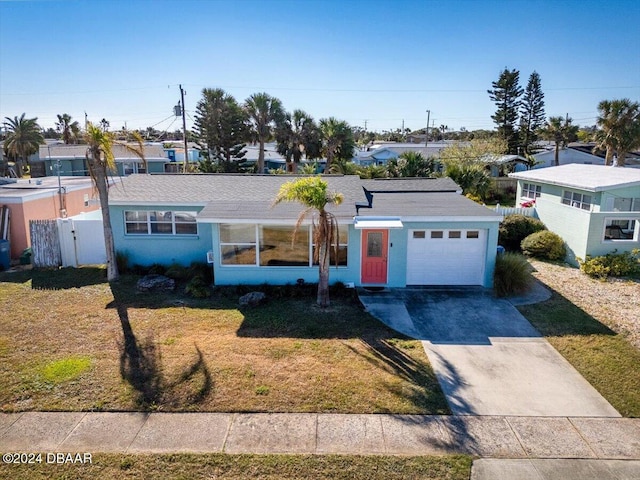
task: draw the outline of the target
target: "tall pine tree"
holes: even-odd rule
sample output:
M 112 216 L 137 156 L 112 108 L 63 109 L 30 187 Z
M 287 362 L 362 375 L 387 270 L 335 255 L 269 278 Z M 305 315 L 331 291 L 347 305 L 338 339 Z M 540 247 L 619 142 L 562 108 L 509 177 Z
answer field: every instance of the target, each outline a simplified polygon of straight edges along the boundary
M 524 154 L 528 154 L 532 153 L 532 146 L 538 138 L 538 132 L 545 124 L 544 95 L 541 88 L 541 82 L 539 74 L 534 71 L 530 76 L 527 86 L 525 90 L 520 112 L 520 141 Z
M 194 131 L 200 145 L 204 147 L 205 156 L 208 161 L 203 164 L 203 168 L 208 170 L 213 169 L 213 162 L 217 163 L 222 172 L 233 172 L 238 171 L 238 166 L 246 153 L 244 149 L 246 145 L 245 140 L 249 132 L 248 120 L 245 112 L 232 95 L 226 93 L 221 89 L 213 89 L 205 88 L 202 92 L 202 98 L 197 104 L 194 122 Z
M 507 142 L 508 149 L 508 153 L 513 154 L 517 154 L 519 141 L 517 127 L 519 108 L 521 104 L 520 98 L 524 90 L 519 85 L 519 71 L 515 69 L 509 70 L 505 67 L 504 71 L 500 75 L 498 81 L 492 83 L 493 89 L 488 91 L 491 100 L 495 103 L 498 108 L 492 118 L 497 126 L 498 135 Z

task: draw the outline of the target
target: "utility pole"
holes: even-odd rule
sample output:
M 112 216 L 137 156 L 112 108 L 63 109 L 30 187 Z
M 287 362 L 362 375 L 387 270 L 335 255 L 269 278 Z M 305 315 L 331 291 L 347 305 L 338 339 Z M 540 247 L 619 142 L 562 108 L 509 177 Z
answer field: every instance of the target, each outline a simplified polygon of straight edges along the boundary
M 429 130 L 430 114 L 430 110 L 426 110 L 428 116 L 427 117 L 427 126 L 425 134 L 425 148 L 429 147 L 428 146 Z
M 364 129 L 366 133 L 367 130 L 367 125 L 368 121 L 366 118 L 364 121 Z
M 403 142 L 405 142 L 406 138 L 405 137 L 405 123 L 403 118 L 402 123 L 402 128 L 401 133 Z
M 187 173 L 188 155 L 188 145 L 186 131 L 186 114 L 185 103 L 184 99 L 185 93 L 183 89 L 181 83 L 179 86 L 181 94 L 181 99 L 183 127 L 184 152 L 185 157 L 184 160 L 184 164 L 183 173 Z

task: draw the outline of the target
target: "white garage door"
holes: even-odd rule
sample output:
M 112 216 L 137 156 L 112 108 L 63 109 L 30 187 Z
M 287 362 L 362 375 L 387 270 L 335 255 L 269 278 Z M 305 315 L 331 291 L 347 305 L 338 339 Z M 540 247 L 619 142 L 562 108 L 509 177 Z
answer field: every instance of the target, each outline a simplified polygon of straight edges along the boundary
M 483 281 L 487 240 L 486 230 L 416 230 L 408 231 L 407 268 L 407 285 L 482 285 Z

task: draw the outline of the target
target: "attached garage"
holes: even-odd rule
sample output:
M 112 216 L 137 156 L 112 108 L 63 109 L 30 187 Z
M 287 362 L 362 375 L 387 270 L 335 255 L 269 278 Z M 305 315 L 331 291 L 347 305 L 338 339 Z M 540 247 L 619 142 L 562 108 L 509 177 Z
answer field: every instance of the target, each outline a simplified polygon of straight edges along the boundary
M 487 245 L 487 231 L 482 229 L 412 229 L 408 231 L 406 285 L 483 285 L 485 278 L 485 269 Z

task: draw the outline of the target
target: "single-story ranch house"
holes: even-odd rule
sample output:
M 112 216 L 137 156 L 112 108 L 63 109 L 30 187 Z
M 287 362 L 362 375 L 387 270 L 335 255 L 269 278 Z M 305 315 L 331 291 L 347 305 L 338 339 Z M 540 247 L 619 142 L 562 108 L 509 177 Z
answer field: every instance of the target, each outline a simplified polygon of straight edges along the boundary
M 567 260 L 571 263 L 577 264 L 576 256 L 583 259 L 587 256 L 600 256 L 616 250 L 622 252 L 640 248 L 640 169 L 581 164 L 569 164 L 561 166 L 539 169 L 509 174 L 518 180 L 517 197 L 521 203 L 534 201 L 536 215 L 549 229 L 562 237 L 568 248 Z
M 272 208 L 272 203 L 281 185 L 297 177 L 280 175 L 183 175 L 131 175 L 110 189 L 109 206 L 116 250 L 127 253 L 130 263 L 143 265 L 200 262 L 209 261 L 212 265 L 216 285 L 272 283 L 283 284 L 299 281 L 317 282 L 318 270 L 313 262 L 312 219 L 303 223 L 292 247 L 292 237 L 297 219 L 304 207 L 296 203 L 282 203 Z M 361 180 L 358 176 L 329 176 L 322 177 L 328 182 L 330 190 L 342 193 L 345 199 L 341 205 L 326 208 L 336 217 L 339 227 L 339 250 L 332 262 L 330 281 L 367 285 L 402 287 L 409 285 L 471 285 L 492 286 L 500 215 L 462 196 L 459 188 L 450 178 Z

